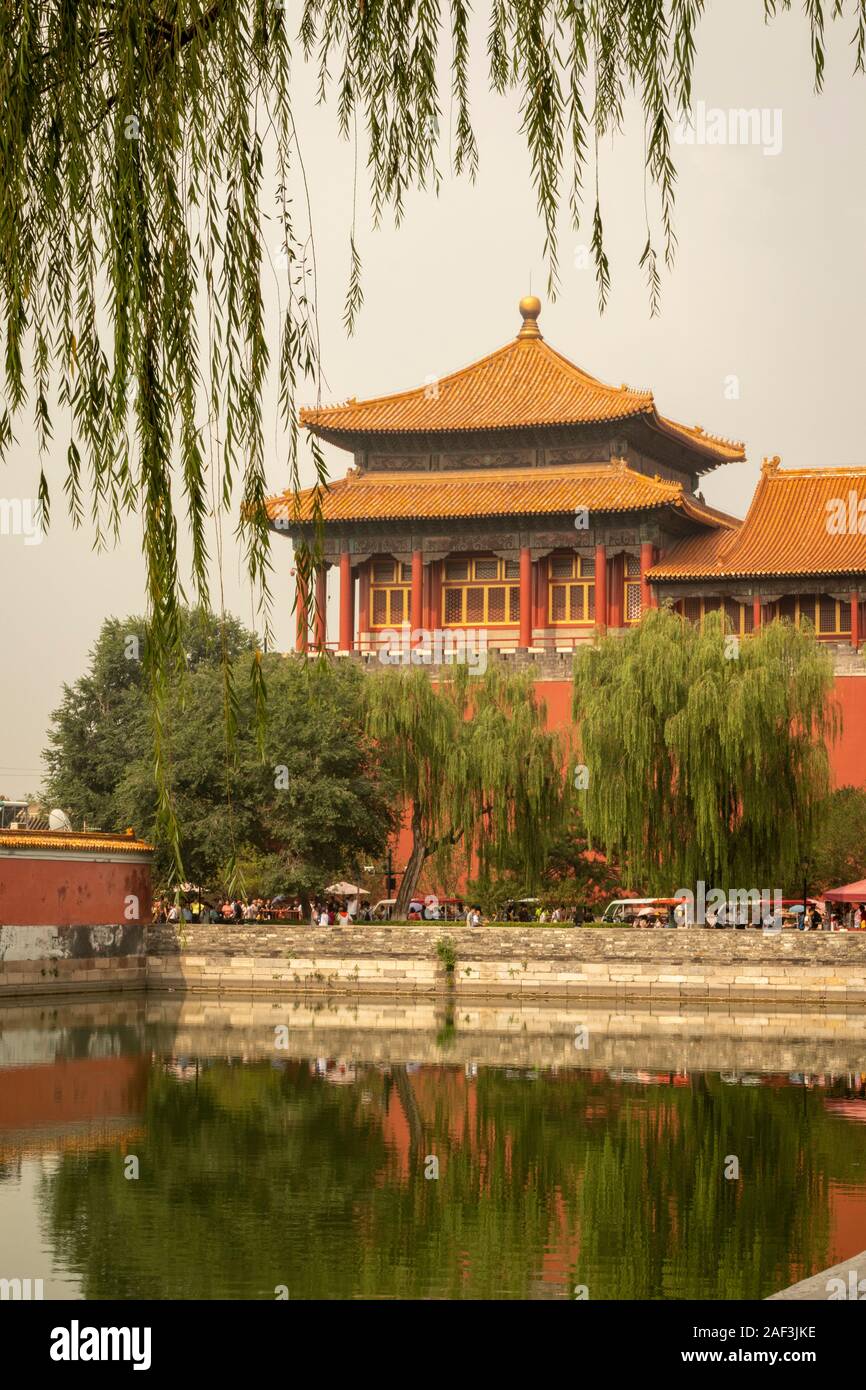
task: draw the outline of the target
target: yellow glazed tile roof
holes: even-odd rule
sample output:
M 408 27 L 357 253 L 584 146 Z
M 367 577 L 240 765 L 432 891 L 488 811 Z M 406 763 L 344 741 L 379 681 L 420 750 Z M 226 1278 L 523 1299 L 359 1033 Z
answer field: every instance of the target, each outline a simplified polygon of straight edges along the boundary
M 125 853 L 145 853 L 153 851 L 154 846 L 136 838 L 131 831 L 125 835 L 94 832 L 57 831 L 37 829 L 7 829 L 0 830 L 0 847 L 16 849 L 50 849 L 80 852 Z
M 516 339 L 473 364 L 415 389 L 360 401 L 352 399 L 344 404 L 301 410 L 301 423 L 324 436 L 394 434 L 442 434 L 614 422 L 642 416 L 657 430 L 688 445 L 719 463 L 744 459 L 744 445 L 709 434 L 699 427 L 682 426 L 658 414 L 651 391 L 609 386 L 588 374 L 545 343 L 536 326 L 540 302 L 524 300 L 520 303 L 525 325 Z
M 649 573 L 654 580 L 678 580 L 717 577 L 743 578 L 772 576 L 854 574 L 866 573 L 866 533 L 859 532 L 858 507 L 861 498 L 866 504 L 866 469 L 830 469 L 780 470 L 776 459 L 764 463 L 761 478 L 745 520 L 734 530 L 689 538 L 672 549 Z M 866 525 L 866 508 L 864 504 L 864 529 Z
M 591 513 L 632 512 L 672 505 L 695 519 L 716 526 L 731 526 L 737 522 L 685 493 L 680 484 L 647 476 L 618 463 L 598 466 L 473 470 L 447 472 L 353 473 L 331 484 L 323 496 L 324 523 L 392 520 L 450 519 L 475 517 L 564 514 L 585 508 Z M 271 524 L 284 517 L 289 526 L 311 520 L 313 489 L 299 493 L 296 509 L 290 492 L 268 499 L 267 510 Z

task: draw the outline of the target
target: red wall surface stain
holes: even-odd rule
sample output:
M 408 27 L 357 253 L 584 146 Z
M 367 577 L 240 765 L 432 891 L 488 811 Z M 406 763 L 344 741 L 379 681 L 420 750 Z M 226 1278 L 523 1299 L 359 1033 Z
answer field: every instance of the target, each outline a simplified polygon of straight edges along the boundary
M 2 857 L 0 861 L 0 925 L 45 926 L 83 926 L 151 922 L 151 872 L 149 864 L 91 861 L 84 857 L 62 860 Z M 135 904 L 127 901 L 131 898 L 137 899 L 138 911 L 133 913 Z

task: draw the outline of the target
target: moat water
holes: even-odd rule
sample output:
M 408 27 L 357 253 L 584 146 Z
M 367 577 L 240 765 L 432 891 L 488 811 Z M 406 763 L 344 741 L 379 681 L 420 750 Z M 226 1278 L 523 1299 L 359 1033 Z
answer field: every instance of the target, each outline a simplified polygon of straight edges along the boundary
M 866 1248 L 866 1022 L 846 1016 L 611 1014 L 603 1010 L 491 1008 L 443 1014 L 430 1005 L 305 1006 L 292 1002 L 172 1000 L 148 998 L 0 1005 L 0 1279 L 41 1279 L 45 1298 L 268 1299 L 724 1299 L 761 1298 Z

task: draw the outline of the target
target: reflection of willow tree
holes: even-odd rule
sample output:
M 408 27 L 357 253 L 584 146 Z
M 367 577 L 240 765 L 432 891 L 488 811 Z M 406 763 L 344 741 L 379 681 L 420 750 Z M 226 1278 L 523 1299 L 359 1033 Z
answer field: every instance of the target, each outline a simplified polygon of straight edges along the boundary
M 277 1284 L 288 1284 L 291 1296 L 351 1297 L 362 1232 L 354 1229 L 354 1214 L 367 1197 L 386 1154 L 376 1121 L 359 1110 L 356 1090 L 324 1087 L 295 1063 L 283 1072 L 264 1066 L 217 1065 L 203 1070 L 195 1084 L 154 1073 L 145 1118 L 146 1137 L 134 1149 L 142 1162 L 138 1181 L 125 1181 L 119 1152 L 64 1156 L 56 1174 L 46 1180 L 50 1219 L 60 1257 L 82 1273 L 85 1298 L 166 1298 L 273 1297 Z
M 203 1070 L 196 1085 L 157 1075 L 150 1093 L 139 1182 L 125 1182 L 119 1154 L 67 1155 L 45 1185 L 58 1257 L 82 1270 L 86 1297 L 272 1297 L 275 1284 L 287 1284 L 292 1298 L 371 1296 L 502 1297 L 532 1294 L 542 1269 L 560 1294 L 584 1282 L 593 1298 L 680 1297 L 758 1298 L 829 1262 L 829 1182 L 858 1180 L 862 1141 L 854 1129 L 825 1112 L 821 1092 L 727 1086 L 714 1077 L 697 1078 L 692 1087 L 643 1089 L 578 1072 L 529 1080 L 486 1070 L 467 1088 L 461 1070 L 366 1072 L 359 1084 L 333 1088 L 310 1076 L 304 1063 L 280 1072 L 264 1065 L 218 1066 Z M 407 1173 L 400 1174 L 381 1127 L 384 1104 L 400 1104 L 408 1133 Z M 424 1158 L 431 1152 L 441 1157 L 440 1179 L 424 1180 Z M 730 1153 L 741 1160 L 740 1182 L 725 1181 L 723 1163 Z

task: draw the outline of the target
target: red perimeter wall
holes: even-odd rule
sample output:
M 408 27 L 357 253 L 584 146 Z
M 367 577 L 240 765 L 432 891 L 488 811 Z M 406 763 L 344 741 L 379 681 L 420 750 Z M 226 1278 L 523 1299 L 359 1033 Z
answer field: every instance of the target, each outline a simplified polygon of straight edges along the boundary
M 0 925 L 31 926 L 83 926 L 151 922 L 151 870 L 149 864 L 88 860 L 85 855 L 67 859 L 45 859 L 0 855 Z M 127 900 L 130 895 L 138 899 L 139 912 L 127 916 Z
M 835 677 L 835 691 L 842 722 L 841 736 L 831 749 L 831 767 L 834 786 L 852 785 L 866 788 L 866 676 L 840 676 Z M 546 681 L 538 683 L 539 697 L 546 703 L 549 728 L 562 728 L 571 726 L 572 685 L 570 681 Z M 405 827 L 397 838 L 394 855 L 395 867 L 402 869 L 411 851 L 411 834 Z M 438 885 L 443 891 L 454 886 Z

